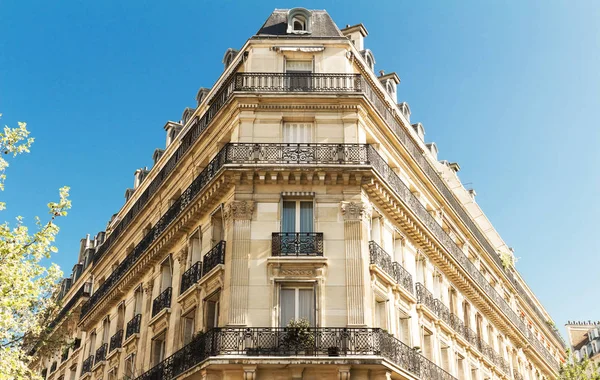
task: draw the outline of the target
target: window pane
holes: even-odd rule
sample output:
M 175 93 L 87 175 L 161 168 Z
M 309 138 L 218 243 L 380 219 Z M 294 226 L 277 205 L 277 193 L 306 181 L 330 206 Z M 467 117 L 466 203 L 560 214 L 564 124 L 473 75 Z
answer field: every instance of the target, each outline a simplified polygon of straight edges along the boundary
M 313 201 L 304 201 L 300 203 L 300 232 L 313 232 Z
M 295 319 L 295 293 L 296 289 L 281 289 L 280 302 L 280 326 L 287 326 L 290 321 Z
M 207 330 L 216 327 L 216 325 L 215 321 L 217 317 L 217 303 L 213 301 L 207 301 L 206 304 L 207 308 L 206 319 L 206 324 Z
M 295 232 L 296 230 L 295 226 L 296 208 L 296 201 L 284 201 L 283 204 L 282 227 L 282 232 Z
M 299 289 L 299 296 L 298 315 L 299 319 L 305 319 L 309 321 L 311 326 L 314 326 L 315 307 L 314 306 L 314 294 L 312 289 Z
M 183 321 L 183 343 L 184 345 L 188 344 L 191 340 L 194 332 L 194 320 L 193 315 L 189 315 L 185 317 L 184 317 L 182 323 Z

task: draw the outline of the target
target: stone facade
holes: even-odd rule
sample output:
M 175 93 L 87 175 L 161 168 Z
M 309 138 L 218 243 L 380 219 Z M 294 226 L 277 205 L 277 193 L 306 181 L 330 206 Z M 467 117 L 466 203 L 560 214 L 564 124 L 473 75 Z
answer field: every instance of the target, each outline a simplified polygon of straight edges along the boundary
M 437 160 L 436 144 L 425 144 L 422 124 L 410 125 L 408 103 L 397 104 L 396 87 L 400 81 L 396 73 L 375 75 L 373 53 L 365 48 L 366 27 L 358 25 L 339 30 L 326 12 L 298 9 L 274 11 L 260 31 L 239 50 L 227 50 L 224 72 L 211 90 L 203 89 L 196 109 L 186 109 L 182 122 L 167 122 L 167 147 L 154 155 L 155 167 L 136 178 L 135 188 L 128 190 L 125 206 L 112 218 L 105 233 L 83 241 L 77 270 L 61 296 L 76 322 L 68 332 L 80 344 L 67 350 L 67 357 L 38 357 L 33 365 L 51 379 L 246 379 L 553 379 L 564 356 L 562 340 L 545 322 L 551 319 L 513 267 L 501 259 L 511 253 L 457 177 L 458 165 Z M 311 327 L 286 327 L 304 319 Z

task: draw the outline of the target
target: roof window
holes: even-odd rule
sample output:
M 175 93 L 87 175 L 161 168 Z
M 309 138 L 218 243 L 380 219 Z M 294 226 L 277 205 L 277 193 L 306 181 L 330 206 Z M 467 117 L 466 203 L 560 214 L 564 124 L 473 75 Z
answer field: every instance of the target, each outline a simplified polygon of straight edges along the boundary
M 302 8 L 293 8 L 288 13 L 288 21 L 287 34 L 307 34 L 311 33 L 311 12 L 306 9 Z

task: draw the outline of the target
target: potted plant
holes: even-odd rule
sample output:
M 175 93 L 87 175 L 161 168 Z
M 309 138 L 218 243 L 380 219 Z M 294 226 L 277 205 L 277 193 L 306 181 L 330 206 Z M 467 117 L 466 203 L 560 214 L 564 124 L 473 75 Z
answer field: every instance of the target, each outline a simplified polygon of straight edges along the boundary
M 285 330 L 282 342 L 284 347 L 287 352 L 294 352 L 299 354 L 303 353 L 309 355 L 313 353 L 314 351 L 315 338 L 314 333 L 311 329 L 309 321 L 305 319 L 300 319 L 298 320 L 290 320 Z

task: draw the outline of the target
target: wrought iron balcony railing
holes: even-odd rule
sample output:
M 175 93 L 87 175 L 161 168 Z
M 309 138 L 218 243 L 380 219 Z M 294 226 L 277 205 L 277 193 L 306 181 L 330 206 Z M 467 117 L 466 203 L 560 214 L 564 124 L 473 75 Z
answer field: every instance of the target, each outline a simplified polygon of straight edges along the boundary
M 182 276 L 180 291 L 181 295 L 194 284 L 207 274 L 219 264 L 224 264 L 226 243 L 225 241 L 220 241 L 208 252 L 204 256 L 202 261 L 198 261 L 187 270 Z
M 159 295 L 153 300 L 152 311 L 152 317 L 156 316 L 162 310 L 170 307 L 171 305 L 172 287 L 168 287 Z
M 398 263 L 392 260 L 391 256 L 376 243 L 373 241 L 369 241 L 370 264 L 376 265 L 387 274 L 391 276 L 395 281 L 412 294 L 414 294 L 412 277 L 410 273 Z
M 452 321 L 450 309 L 440 300 L 435 298 L 434 303 L 434 312 L 438 318 L 445 322 L 448 326 L 452 326 Z
M 276 233 L 272 233 L 272 256 L 323 256 L 323 233 L 317 232 L 304 233 L 284 232 Z
M 82 376 L 87 373 L 91 372 L 91 370 L 93 366 L 94 361 L 94 357 L 95 356 L 91 355 L 83 361 L 82 366 L 81 374 L 80 375 Z
M 198 336 L 187 345 L 159 364 L 140 376 L 136 380 L 148 380 L 152 379 L 171 380 L 209 358 L 230 355 L 243 355 L 255 357 L 284 356 L 325 357 L 379 357 L 389 361 L 421 379 L 442 380 L 455 380 L 455 378 L 433 363 L 421 356 L 416 350 L 411 348 L 381 329 L 363 328 L 312 328 L 301 334 L 295 328 L 216 328 Z
M 208 252 L 204 255 L 203 259 L 202 272 L 202 276 L 204 276 L 210 272 L 214 268 L 220 264 L 224 264 L 226 243 L 225 241 L 220 241 Z
M 97 349 L 95 354 L 95 358 L 94 362 L 97 364 L 101 362 L 106 360 L 106 356 L 108 348 L 108 344 L 106 343 L 104 343 Z
M 180 294 L 182 294 L 194 284 L 198 282 L 202 276 L 202 262 L 198 261 L 187 270 L 183 273 L 181 281 L 180 290 Z
M 417 303 L 425 305 L 430 311 L 435 313 L 436 309 L 435 299 L 432 293 L 421 283 L 417 282 L 416 285 L 416 293 Z
M 479 271 L 452 239 L 446 234 L 438 223 L 372 146 L 359 144 L 239 144 L 226 145 L 205 168 L 143 239 L 82 307 L 82 316 L 86 315 L 96 303 L 108 293 L 143 254 L 150 245 L 183 211 L 186 207 L 218 173 L 224 165 L 272 164 L 277 165 L 293 164 L 366 166 L 365 169 L 374 169 L 411 211 L 429 230 L 442 245 L 504 314 L 532 344 L 536 349 L 557 370 L 558 363 L 533 335 L 511 307 Z M 113 236 L 114 231 L 107 240 Z
M 138 313 L 127 323 L 126 330 L 126 335 L 125 340 L 134 334 L 138 334 L 140 332 L 141 320 L 142 315 Z
M 117 349 L 122 347 L 123 337 L 123 329 L 122 329 L 118 331 L 110 338 L 109 352 L 111 352 L 115 349 Z

